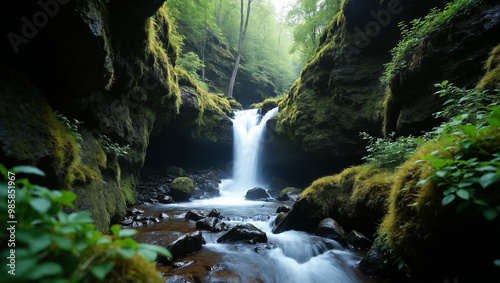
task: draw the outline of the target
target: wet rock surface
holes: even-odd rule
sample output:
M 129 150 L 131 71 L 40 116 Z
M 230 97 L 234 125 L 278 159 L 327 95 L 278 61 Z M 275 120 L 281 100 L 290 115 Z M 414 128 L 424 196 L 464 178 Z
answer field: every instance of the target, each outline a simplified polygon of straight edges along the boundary
M 358 231 L 353 230 L 348 234 L 347 239 L 347 243 L 349 247 L 349 248 L 356 249 L 369 250 L 373 243 L 374 242 Z
M 321 221 L 315 231 L 315 234 L 318 236 L 329 238 L 334 240 L 340 243 L 345 246 L 347 243 L 346 239 L 346 235 L 342 226 L 332 218 L 326 218 Z
M 222 243 L 239 242 L 243 242 L 252 244 L 257 243 L 263 243 L 267 242 L 267 238 L 266 233 L 257 228 L 251 224 L 241 224 L 237 225 L 227 232 L 220 237 L 216 242 Z
M 255 188 L 248 190 L 245 196 L 245 199 L 248 200 L 264 200 L 269 198 L 270 197 L 266 190 L 260 187 L 255 187 Z
M 187 177 L 191 179 L 194 185 L 191 194 L 186 195 L 181 192 L 177 192 L 178 201 L 187 201 L 190 199 L 206 199 L 220 196 L 219 185 L 222 179 L 227 179 L 230 175 L 223 170 L 217 168 L 213 168 L 198 170 L 191 172 L 187 172 L 182 168 L 174 166 L 169 166 L 154 169 L 150 168 L 146 168 L 141 171 L 141 179 L 136 189 L 137 197 L 137 204 L 150 203 L 156 203 L 169 204 L 175 202 L 175 197 L 176 193 L 172 189 L 172 182 L 179 177 Z

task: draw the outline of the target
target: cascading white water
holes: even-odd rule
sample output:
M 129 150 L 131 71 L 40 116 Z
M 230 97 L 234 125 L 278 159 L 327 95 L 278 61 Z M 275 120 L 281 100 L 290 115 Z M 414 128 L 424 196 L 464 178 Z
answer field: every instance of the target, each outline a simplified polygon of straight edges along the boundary
M 262 137 L 265 132 L 267 121 L 273 117 L 278 113 L 278 106 L 265 114 L 262 119 L 258 109 L 254 109 L 239 111 L 235 112 L 235 116 L 233 120 L 234 144 L 234 152 L 233 179 L 229 180 L 223 180 L 220 186 L 221 192 L 223 196 L 231 196 L 235 197 L 244 195 L 246 191 L 260 184 L 258 174 L 260 167 L 259 163 L 260 155 L 260 148 Z

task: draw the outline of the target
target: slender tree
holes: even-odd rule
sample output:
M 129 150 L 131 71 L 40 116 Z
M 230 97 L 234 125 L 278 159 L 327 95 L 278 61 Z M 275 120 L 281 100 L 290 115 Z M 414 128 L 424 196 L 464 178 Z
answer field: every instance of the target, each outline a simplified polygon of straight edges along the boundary
M 240 15 L 241 15 L 240 26 L 239 38 L 237 54 L 232 74 L 229 85 L 228 96 L 233 97 L 233 91 L 237 73 L 238 71 L 243 45 L 247 30 L 250 13 L 251 4 L 253 0 L 248 0 L 247 5 L 247 9 L 246 18 L 245 20 L 244 13 L 244 0 L 241 0 L 241 4 Z

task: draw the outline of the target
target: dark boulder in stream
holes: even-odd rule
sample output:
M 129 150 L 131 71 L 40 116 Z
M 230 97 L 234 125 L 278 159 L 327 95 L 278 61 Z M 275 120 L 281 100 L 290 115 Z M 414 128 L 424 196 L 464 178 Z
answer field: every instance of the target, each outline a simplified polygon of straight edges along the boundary
M 326 218 L 321 221 L 315 231 L 315 234 L 318 236 L 329 238 L 334 240 L 338 242 L 344 246 L 347 244 L 346 237 L 343 227 L 337 222 L 334 219 L 330 218 Z
M 144 243 L 157 245 L 162 246 L 166 248 L 171 252 L 173 257 L 172 260 L 180 258 L 193 253 L 201 249 L 203 242 L 202 232 L 200 231 L 185 234 L 177 232 L 155 231 L 150 232 L 146 232 L 135 236 L 134 239 L 139 243 Z M 159 255 L 157 261 L 166 264 L 170 264 L 171 260 L 163 256 Z
M 247 200 L 256 200 L 267 199 L 270 197 L 266 190 L 260 187 L 256 187 L 252 189 L 247 191 L 245 198 Z
M 252 244 L 257 243 L 263 243 L 267 242 L 267 238 L 266 233 L 257 228 L 251 224 L 241 224 L 234 227 L 230 230 L 221 236 L 217 241 L 218 243 L 237 242 L 244 242 Z

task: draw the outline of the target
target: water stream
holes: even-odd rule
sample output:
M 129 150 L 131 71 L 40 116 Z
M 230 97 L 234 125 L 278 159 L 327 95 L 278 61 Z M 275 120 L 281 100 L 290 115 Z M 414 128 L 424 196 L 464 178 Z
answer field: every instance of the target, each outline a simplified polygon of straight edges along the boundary
M 292 205 L 292 202 L 265 201 L 244 201 L 243 196 L 247 190 L 261 184 L 259 178 L 259 148 L 266 122 L 276 114 L 277 108 L 268 112 L 264 117 L 260 117 L 258 110 L 237 111 L 234 120 L 235 143 L 233 179 L 223 181 L 220 186 L 222 197 L 213 199 L 192 201 L 184 203 L 145 205 L 141 206 L 146 215 L 157 215 L 165 212 L 170 216 L 154 226 L 141 228 L 141 232 L 156 231 L 173 231 L 185 233 L 195 231 L 195 224 L 184 219 L 186 212 L 190 210 L 200 210 L 209 211 L 215 208 L 224 216 L 224 221 L 229 227 L 245 223 L 251 223 L 267 234 L 268 243 L 255 245 L 243 243 L 217 243 L 217 239 L 225 232 L 202 232 L 205 243 L 201 251 L 179 260 L 190 263 L 180 267 L 165 267 L 165 272 L 170 275 L 194 278 L 202 282 L 215 282 L 316 283 L 324 283 L 375 282 L 359 272 L 356 266 L 363 256 L 344 248 L 335 241 L 299 231 L 289 231 L 278 234 L 272 234 L 277 207 L 284 204 Z M 188 282 L 186 281 L 170 281 L 174 282 Z

